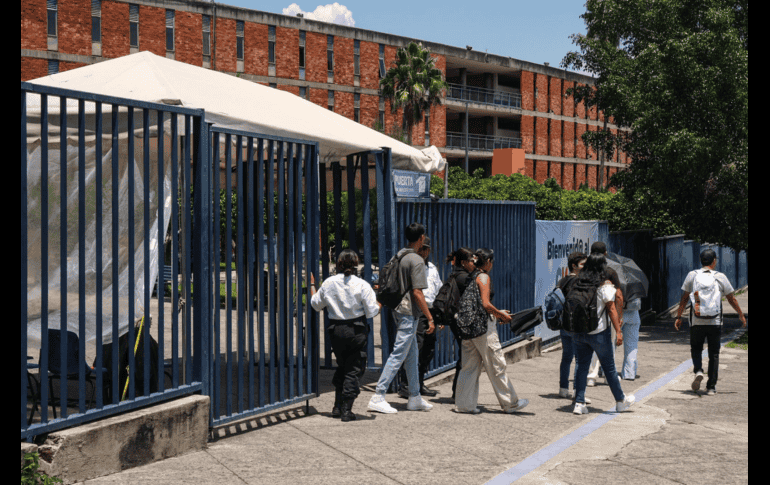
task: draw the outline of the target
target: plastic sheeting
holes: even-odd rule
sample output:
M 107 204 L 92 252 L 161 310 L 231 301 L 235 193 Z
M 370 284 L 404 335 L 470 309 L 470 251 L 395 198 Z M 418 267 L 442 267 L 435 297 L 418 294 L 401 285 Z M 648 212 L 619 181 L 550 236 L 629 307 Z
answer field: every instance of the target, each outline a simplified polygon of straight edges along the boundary
M 158 163 L 157 138 L 151 138 L 149 175 L 144 173 L 144 152 L 142 138 L 135 138 L 135 159 L 129 160 L 127 154 L 127 136 L 120 141 L 118 174 L 113 173 L 111 141 L 104 138 L 102 154 L 97 154 L 93 136 L 85 146 L 84 186 L 80 186 L 79 150 L 76 138 L 70 137 L 66 149 L 66 190 L 62 190 L 62 167 L 59 137 L 51 137 L 48 142 L 47 179 L 42 181 L 42 139 L 38 136 L 28 138 L 28 271 L 27 280 L 28 334 L 30 347 L 40 347 L 42 317 L 44 313 L 50 329 L 60 329 L 64 320 L 68 329 L 77 333 L 82 315 L 85 321 L 85 341 L 96 339 L 100 312 L 104 343 L 112 342 L 113 320 L 117 319 L 119 334 L 126 333 L 131 316 L 129 312 L 131 288 L 134 296 L 134 322 L 144 315 L 146 234 L 150 250 L 149 281 L 154 286 L 158 273 L 158 259 L 163 242 L 158 240 Z M 171 214 L 171 185 L 170 140 L 167 136 L 165 142 L 163 185 L 164 203 L 162 234 L 166 234 Z M 80 294 L 80 243 L 85 242 L 84 274 L 85 294 Z M 47 221 L 42 220 L 43 187 L 47 187 L 48 205 Z M 97 187 L 100 182 L 102 193 L 102 211 L 96 214 Z M 85 190 L 85 220 L 80 219 L 80 192 Z M 133 208 L 129 199 L 129 167 L 133 169 Z M 102 180 L 96 180 L 97 157 L 102 160 Z M 101 254 L 101 285 L 97 288 L 97 261 Z M 150 215 L 150 230 L 145 234 L 144 211 Z M 117 203 L 118 221 L 113 221 L 113 206 Z M 43 254 L 42 237 L 47 237 L 47 253 Z M 133 261 L 133 278 L 129 280 L 129 261 Z M 97 245 L 96 231 L 101 232 L 101 250 Z M 62 244 L 63 224 L 67 224 L 64 248 Z M 113 179 L 118 176 L 118 191 L 114 194 Z M 131 232 L 134 238 L 133 252 L 128 242 Z M 148 184 L 150 198 L 145 200 L 145 183 Z M 66 200 L 65 218 L 61 214 L 62 203 Z M 44 302 L 43 285 L 47 287 L 47 298 Z M 80 241 L 79 232 L 84 227 L 84 239 Z M 113 229 L 118 233 L 117 241 L 113 241 Z M 112 274 L 116 268 L 118 277 L 116 282 Z M 129 216 L 132 211 L 134 220 L 131 226 Z M 96 309 L 101 295 L 101 310 Z M 113 253 L 114 242 L 118 250 L 117 255 Z M 47 236 L 42 232 L 47 225 Z

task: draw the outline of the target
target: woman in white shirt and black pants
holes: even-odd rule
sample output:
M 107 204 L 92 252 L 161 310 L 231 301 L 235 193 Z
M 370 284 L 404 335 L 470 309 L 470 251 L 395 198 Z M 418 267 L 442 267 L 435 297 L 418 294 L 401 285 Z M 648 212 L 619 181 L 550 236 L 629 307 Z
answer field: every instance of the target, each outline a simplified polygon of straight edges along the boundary
M 367 361 L 367 345 L 369 330 L 366 319 L 375 317 L 380 312 L 374 291 L 370 285 L 356 275 L 359 262 L 358 256 L 353 250 L 343 250 L 338 257 L 335 276 L 328 278 L 317 292 L 311 283 L 311 304 L 314 310 L 320 311 L 327 307 L 330 321 L 328 328 L 328 336 L 338 364 L 332 382 L 336 388 L 335 401 L 331 416 L 340 418 L 345 422 L 356 419 L 352 411 L 353 402 L 360 393 L 359 380 L 365 372 Z

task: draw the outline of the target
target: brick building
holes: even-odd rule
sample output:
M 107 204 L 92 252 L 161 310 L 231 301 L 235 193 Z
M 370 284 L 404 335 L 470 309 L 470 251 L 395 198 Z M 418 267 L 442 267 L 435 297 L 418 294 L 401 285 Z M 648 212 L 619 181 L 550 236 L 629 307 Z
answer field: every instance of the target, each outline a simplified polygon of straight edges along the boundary
M 394 60 L 398 48 L 416 40 L 431 50 L 451 86 L 442 105 L 432 108 L 425 120 L 413 129 L 414 146 L 436 145 L 452 165 L 464 165 L 467 148 L 470 170 L 482 166 L 489 173 L 522 172 L 541 183 L 552 176 L 566 189 L 574 189 L 584 182 L 596 188 L 600 163 L 598 155 L 585 147 L 580 137 L 586 130 L 598 130 L 606 124 L 603 115 L 565 98 L 564 91 L 578 84 L 591 84 L 591 78 L 559 69 L 501 56 L 373 31 L 206 2 L 173 0 L 28 0 L 21 3 L 21 80 L 24 81 L 144 50 L 191 64 L 224 72 L 290 92 L 370 127 L 378 122 L 388 131 L 401 124 L 401 113 L 391 113 L 389 102 L 379 97 L 379 79 Z M 605 161 L 606 179 L 630 162 L 622 152 Z

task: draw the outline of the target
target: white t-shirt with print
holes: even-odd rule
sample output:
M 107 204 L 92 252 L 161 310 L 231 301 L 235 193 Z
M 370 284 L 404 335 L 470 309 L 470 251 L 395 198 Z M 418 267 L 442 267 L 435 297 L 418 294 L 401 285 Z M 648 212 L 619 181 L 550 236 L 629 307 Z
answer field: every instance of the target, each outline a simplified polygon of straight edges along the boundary
M 720 299 L 725 296 L 732 294 L 734 289 L 728 279 L 723 273 L 712 270 L 707 267 L 689 272 L 685 280 L 681 289 L 691 294 L 690 298 L 692 302 L 693 285 L 697 274 L 708 270 L 712 272 L 720 292 Z M 715 318 L 709 319 L 703 319 L 696 317 L 692 311 L 690 313 L 690 325 L 721 325 L 722 321 L 722 311 Z
M 605 312 L 606 303 L 610 302 L 615 300 L 616 292 L 615 286 L 611 284 L 606 284 L 599 287 L 597 294 L 597 310 L 599 317 L 599 323 L 597 329 L 593 331 L 588 334 L 597 334 L 602 332 L 608 328 L 611 324 L 608 312 Z

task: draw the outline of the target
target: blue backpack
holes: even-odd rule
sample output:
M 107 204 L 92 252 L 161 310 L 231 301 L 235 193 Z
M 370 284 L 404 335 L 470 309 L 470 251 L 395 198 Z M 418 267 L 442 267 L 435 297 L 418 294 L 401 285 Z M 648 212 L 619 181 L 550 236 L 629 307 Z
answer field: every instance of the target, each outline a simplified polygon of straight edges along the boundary
M 543 319 L 546 323 L 549 329 L 557 331 L 564 328 L 563 320 L 564 308 L 566 301 L 565 293 L 574 279 L 573 277 L 564 282 L 564 289 L 558 285 L 546 295 L 542 308 Z

